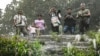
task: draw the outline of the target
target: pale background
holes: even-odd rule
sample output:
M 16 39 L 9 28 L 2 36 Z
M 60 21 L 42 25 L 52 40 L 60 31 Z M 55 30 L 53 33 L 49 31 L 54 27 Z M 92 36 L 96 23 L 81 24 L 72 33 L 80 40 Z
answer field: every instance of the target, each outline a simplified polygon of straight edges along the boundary
M 10 4 L 12 0 L 0 0 L 0 10 L 1 8 L 4 13 L 4 9 L 5 9 L 7 4 Z

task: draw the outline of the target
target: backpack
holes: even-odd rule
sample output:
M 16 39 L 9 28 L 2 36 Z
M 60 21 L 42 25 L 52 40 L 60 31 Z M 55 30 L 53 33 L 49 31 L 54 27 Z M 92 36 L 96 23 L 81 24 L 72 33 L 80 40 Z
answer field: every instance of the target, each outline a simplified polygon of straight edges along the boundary
M 51 18 L 51 22 L 53 25 L 55 27 L 60 25 L 60 22 L 57 16 L 55 16 Z

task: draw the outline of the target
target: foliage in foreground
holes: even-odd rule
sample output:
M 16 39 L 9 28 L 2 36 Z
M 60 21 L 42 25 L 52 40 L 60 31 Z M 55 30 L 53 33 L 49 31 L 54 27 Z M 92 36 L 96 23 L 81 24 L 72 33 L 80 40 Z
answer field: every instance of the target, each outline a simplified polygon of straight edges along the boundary
M 63 56 L 96 56 L 96 54 L 95 50 L 91 49 L 86 50 L 82 50 L 75 48 L 68 48 L 64 47 L 63 49 L 62 47 L 62 50 L 64 54 Z
M 100 32 L 92 31 L 91 31 L 87 33 L 90 38 L 95 39 L 96 39 L 97 46 L 97 50 L 100 50 Z
M 40 56 L 41 52 L 40 50 L 42 45 L 41 45 L 39 41 L 35 41 L 31 43 L 28 42 L 28 40 L 26 40 L 19 38 L 15 36 L 16 37 L 10 38 L 4 38 L 0 37 L 0 56 L 32 56 L 30 55 L 35 56 Z
M 0 56 L 41 56 L 42 54 L 41 49 L 42 45 L 41 45 L 40 41 L 37 40 L 33 42 L 29 42 L 28 40 L 25 40 L 16 36 L 14 37 L 10 38 L 12 37 L 8 38 L 4 37 L 0 37 Z M 85 50 L 80 50 L 76 48 L 69 48 L 63 47 L 61 51 L 62 51 L 63 55 L 62 53 L 62 56 L 96 56 L 96 54 L 95 50 L 90 48 L 91 49 Z M 91 38 L 95 38 L 97 41 L 98 46 L 100 46 L 100 33 L 98 32 L 89 32 L 88 34 Z M 55 34 L 52 34 L 52 37 L 55 37 L 53 39 L 57 41 L 59 38 L 56 37 L 59 37 Z

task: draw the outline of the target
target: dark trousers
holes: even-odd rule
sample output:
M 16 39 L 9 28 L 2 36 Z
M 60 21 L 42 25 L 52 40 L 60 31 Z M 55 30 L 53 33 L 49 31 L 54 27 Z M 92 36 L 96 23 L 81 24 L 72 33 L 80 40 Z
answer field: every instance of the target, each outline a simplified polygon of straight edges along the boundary
M 79 27 L 80 33 L 84 34 L 84 32 L 89 30 L 89 23 L 86 22 L 86 20 L 81 20 L 79 24 Z
M 58 33 L 59 33 L 59 26 L 55 26 L 55 28 L 52 24 L 51 27 L 52 25 L 52 31 Z
M 20 35 L 21 33 L 25 36 L 28 35 L 27 31 L 25 26 L 16 26 L 16 35 Z
M 74 34 L 75 30 L 75 26 L 69 26 L 65 25 L 64 28 L 64 33 L 65 33 L 69 31 L 70 31 L 71 34 Z

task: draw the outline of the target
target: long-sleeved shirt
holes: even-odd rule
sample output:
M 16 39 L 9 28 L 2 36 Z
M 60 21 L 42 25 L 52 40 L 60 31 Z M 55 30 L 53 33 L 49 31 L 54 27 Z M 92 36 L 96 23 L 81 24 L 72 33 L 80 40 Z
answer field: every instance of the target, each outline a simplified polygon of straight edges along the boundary
M 68 16 L 67 14 L 64 20 L 64 25 L 71 26 L 75 26 L 76 22 L 73 16 L 68 14 Z

